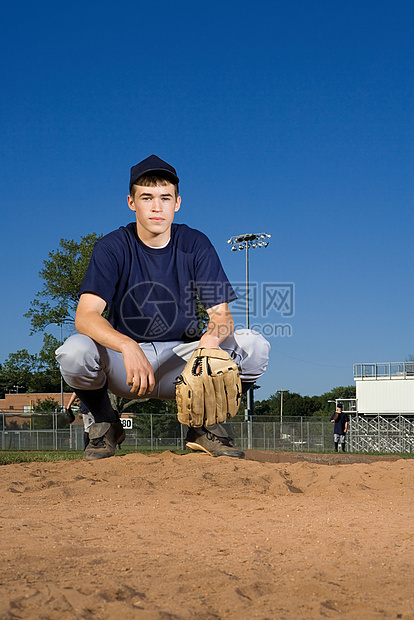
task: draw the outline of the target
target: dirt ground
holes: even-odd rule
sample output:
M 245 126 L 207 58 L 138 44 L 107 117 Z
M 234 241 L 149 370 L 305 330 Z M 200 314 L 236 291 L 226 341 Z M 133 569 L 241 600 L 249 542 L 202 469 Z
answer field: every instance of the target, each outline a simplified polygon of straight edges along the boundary
M 247 451 L 245 461 L 223 457 L 215 459 L 203 454 L 130 454 L 92 463 L 79 460 L 54 463 L 25 463 L 1 467 L 1 528 L 0 619 L 114 619 L 163 620 L 186 619 L 294 619 L 311 618 L 390 619 L 414 619 L 413 585 L 414 563 L 413 533 L 414 460 L 344 455 L 314 455 Z

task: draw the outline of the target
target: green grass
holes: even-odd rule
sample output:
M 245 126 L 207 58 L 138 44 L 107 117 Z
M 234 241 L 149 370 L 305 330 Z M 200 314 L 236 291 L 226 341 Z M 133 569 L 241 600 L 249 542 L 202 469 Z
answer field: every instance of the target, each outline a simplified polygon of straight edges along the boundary
M 0 466 L 5 465 L 21 463 L 38 462 L 55 462 L 59 461 L 81 459 L 83 455 L 83 451 L 79 450 L 62 451 L 45 450 L 47 451 L 0 451 Z M 143 449 L 139 450 L 131 449 L 125 449 L 117 450 L 116 456 L 120 456 L 133 453 L 151 454 L 164 452 L 170 449 L 179 454 L 185 454 L 189 451 L 166 447 L 158 450 Z M 347 452 L 343 455 L 383 456 L 387 455 L 405 459 L 409 459 L 414 458 L 414 453 L 376 453 L 374 452 L 366 453 Z M 302 452 L 305 454 L 336 454 L 332 452 L 327 452 L 323 453 L 315 452 Z
M 82 458 L 82 451 L 74 451 L 69 451 L 3 451 L 0 452 L 0 465 L 4 465 L 28 462 L 54 462 L 64 460 L 72 460 Z
M 47 451 L 0 451 L 0 466 L 19 463 L 40 462 L 54 462 L 68 460 L 82 459 L 83 451 L 79 450 L 62 451 L 45 450 Z M 116 451 L 116 456 L 120 456 L 132 453 L 137 453 L 150 454 L 163 452 L 170 449 L 167 447 L 160 450 L 148 450 L 122 449 Z M 184 450 L 184 451 L 174 448 L 173 451 L 180 454 L 184 454 L 189 451 Z

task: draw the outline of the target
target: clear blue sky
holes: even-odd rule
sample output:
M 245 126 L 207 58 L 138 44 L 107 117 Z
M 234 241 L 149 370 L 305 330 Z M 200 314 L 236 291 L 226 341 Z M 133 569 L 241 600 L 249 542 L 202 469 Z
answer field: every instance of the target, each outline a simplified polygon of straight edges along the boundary
M 0 106 L 1 262 L 1 322 L 0 361 L 23 347 L 34 353 L 41 347 L 41 336 L 29 336 L 29 322 L 23 316 L 42 284 L 38 274 L 49 251 L 57 249 L 60 238 L 77 238 L 92 232 L 105 233 L 132 220 L 126 201 L 130 166 L 154 152 L 175 166 L 181 179 L 182 207 L 177 220 L 206 232 L 216 247 L 231 281 L 245 282 L 245 253 L 231 251 L 226 241 L 233 234 L 265 231 L 272 235 L 269 247 L 250 252 L 250 279 L 261 284 L 295 283 L 294 316 L 285 318 L 275 308 L 254 322 L 291 325 L 291 336 L 271 336 L 272 359 L 256 398 L 265 398 L 281 388 L 311 395 L 353 383 L 353 362 L 401 361 L 414 352 L 413 335 L 413 46 L 414 4 L 407 0 L 364 2 L 353 0 L 266 0 L 261 2 L 160 0 L 156 3 L 133 1 L 16 2 L 3 4 L 0 12 L 1 82 Z

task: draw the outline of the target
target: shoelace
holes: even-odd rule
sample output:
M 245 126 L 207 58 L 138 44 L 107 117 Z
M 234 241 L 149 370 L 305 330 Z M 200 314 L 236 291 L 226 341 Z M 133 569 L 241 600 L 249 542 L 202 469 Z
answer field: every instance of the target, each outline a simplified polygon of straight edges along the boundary
M 207 433 L 208 440 L 217 441 L 222 444 L 229 447 L 233 447 L 232 444 L 231 439 L 228 437 L 219 437 L 211 433 Z
M 102 437 L 94 439 L 93 439 L 89 442 L 95 447 L 105 447 L 105 445 L 104 438 Z

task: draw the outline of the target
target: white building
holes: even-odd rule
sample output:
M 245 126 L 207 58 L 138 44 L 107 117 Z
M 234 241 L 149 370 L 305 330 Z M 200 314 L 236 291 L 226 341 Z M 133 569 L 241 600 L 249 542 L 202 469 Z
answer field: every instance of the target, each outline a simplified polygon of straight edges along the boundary
M 364 363 L 354 364 L 354 379 L 356 383 L 356 412 L 361 415 L 372 414 L 386 415 L 391 414 L 414 415 L 414 362 L 403 362 L 389 363 Z
M 340 402 L 349 416 L 350 422 L 348 429 L 348 444 L 351 452 L 414 453 L 414 362 L 389 363 L 364 363 L 354 364 L 354 377 L 356 384 L 356 399 L 335 399 Z

